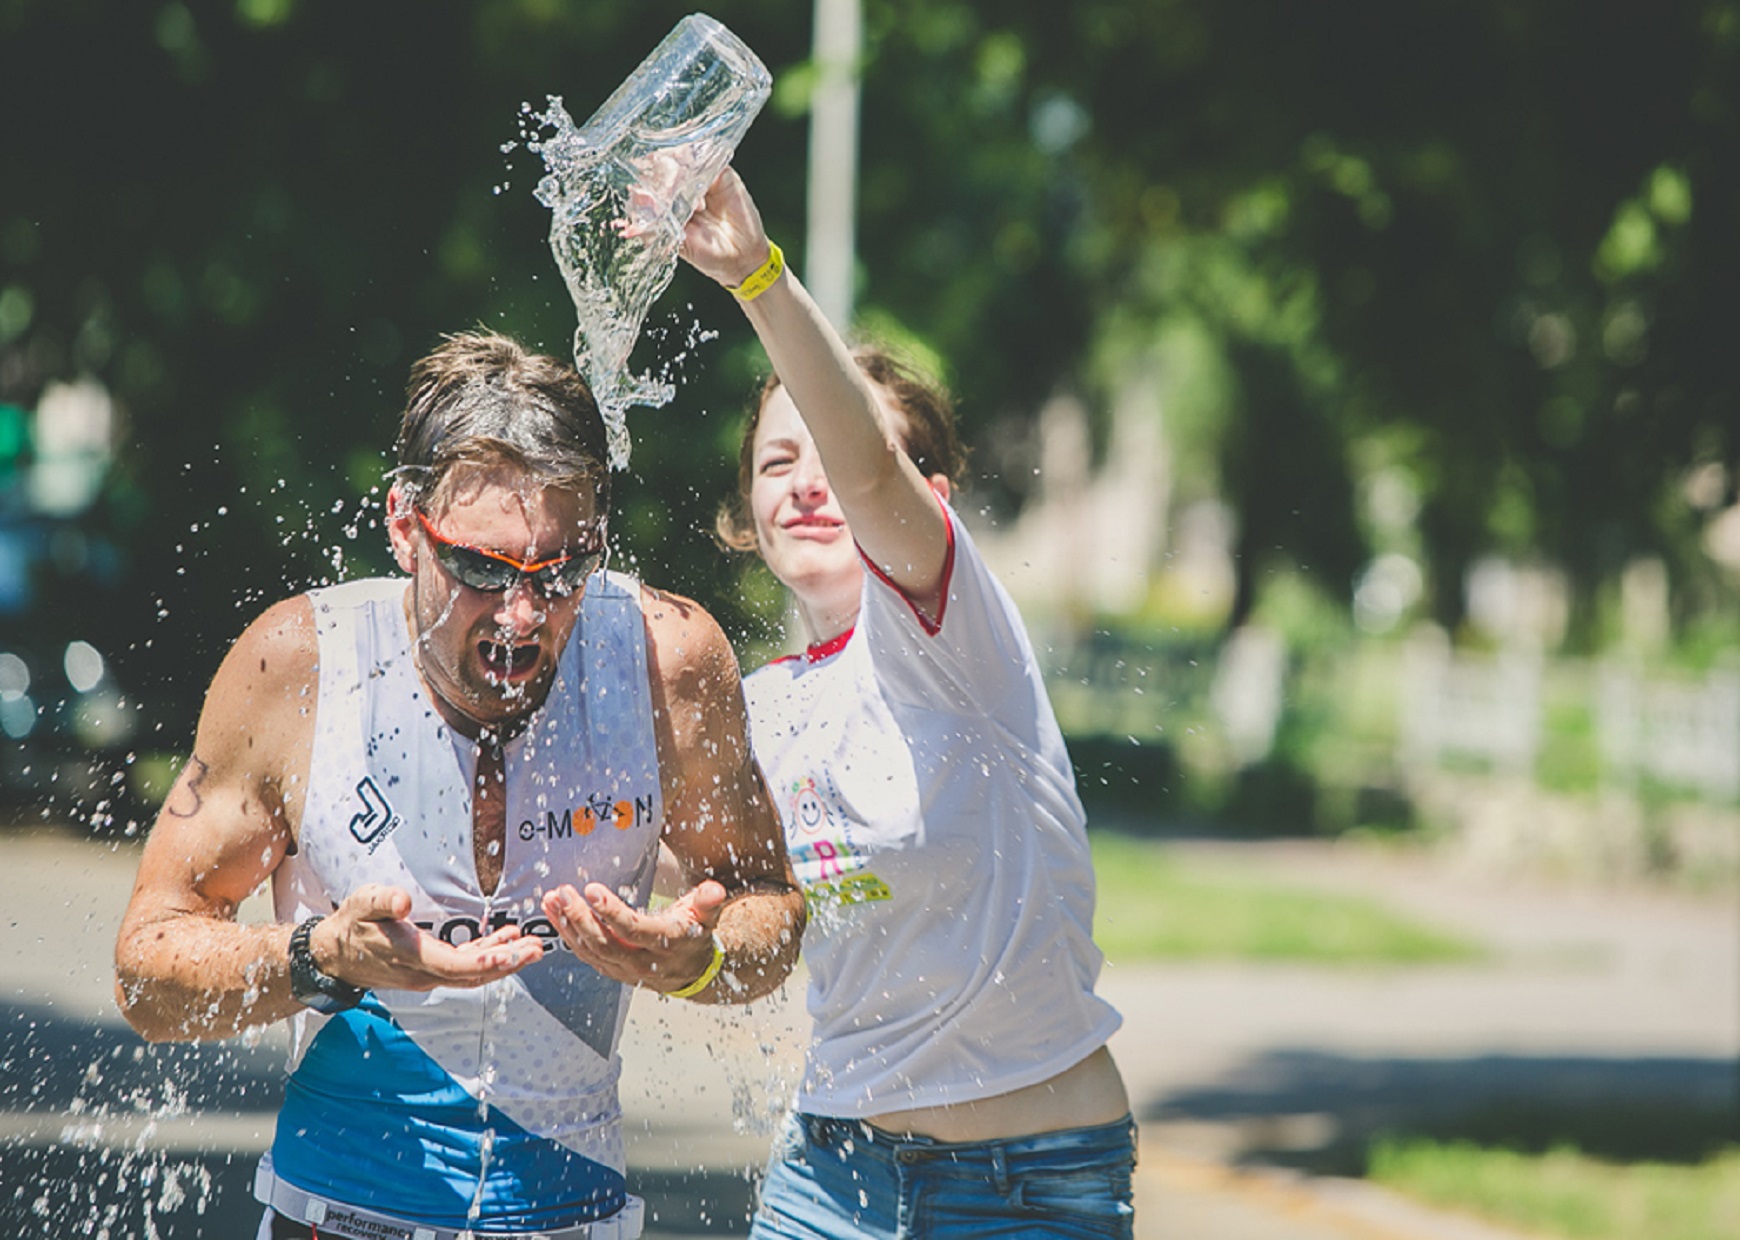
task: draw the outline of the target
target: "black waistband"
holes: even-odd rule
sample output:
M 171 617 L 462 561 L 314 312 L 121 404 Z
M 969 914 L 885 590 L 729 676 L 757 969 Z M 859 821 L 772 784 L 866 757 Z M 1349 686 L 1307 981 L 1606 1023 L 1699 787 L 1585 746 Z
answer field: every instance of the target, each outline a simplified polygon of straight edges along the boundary
M 309 1224 L 295 1221 L 275 1211 L 271 1211 L 271 1240 L 315 1240 L 313 1229 Z

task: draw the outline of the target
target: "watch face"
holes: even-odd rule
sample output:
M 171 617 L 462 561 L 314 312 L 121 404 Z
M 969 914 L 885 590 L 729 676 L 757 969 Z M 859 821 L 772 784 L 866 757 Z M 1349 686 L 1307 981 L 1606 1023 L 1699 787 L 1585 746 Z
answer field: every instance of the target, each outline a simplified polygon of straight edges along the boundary
M 321 919 L 317 917 L 303 922 L 292 933 L 289 948 L 289 968 L 292 997 L 311 1010 L 324 1014 L 333 1014 L 355 1007 L 363 995 L 362 990 L 322 972 L 313 959 L 309 943 L 313 927 Z

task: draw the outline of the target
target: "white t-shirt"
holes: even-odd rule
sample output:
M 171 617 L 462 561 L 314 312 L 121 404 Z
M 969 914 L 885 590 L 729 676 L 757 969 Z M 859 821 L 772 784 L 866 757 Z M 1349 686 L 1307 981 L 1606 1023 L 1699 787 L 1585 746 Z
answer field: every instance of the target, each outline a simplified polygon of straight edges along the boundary
M 1092 991 L 1103 959 L 1090 937 L 1095 887 L 1082 810 L 1065 747 L 1019 614 L 947 506 L 951 544 L 938 618 L 924 618 L 894 585 L 868 566 L 858 624 L 849 634 L 761 668 L 745 680 L 755 750 L 779 807 L 793 864 L 811 906 L 805 944 L 813 1041 L 795 1103 L 804 1112 L 849 1117 L 981 1099 L 1043 1081 L 1081 1061 L 1106 1042 L 1122 1018 Z

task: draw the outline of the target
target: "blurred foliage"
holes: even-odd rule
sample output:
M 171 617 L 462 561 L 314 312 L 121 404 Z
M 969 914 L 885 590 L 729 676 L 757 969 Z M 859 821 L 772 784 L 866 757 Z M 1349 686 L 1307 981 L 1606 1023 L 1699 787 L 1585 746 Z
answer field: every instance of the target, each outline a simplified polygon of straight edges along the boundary
M 1698 545 L 1704 520 L 1734 496 L 1740 379 L 1726 361 L 1740 248 L 1734 237 L 1740 4 L 1461 0 L 1302 6 L 1279 0 L 1081 0 L 1065 8 L 1023 0 L 866 0 L 859 255 L 861 313 L 944 358 L 959 395 L 983 503 L 1006 515 L 1028 496 L 1035 414 L 1054 393 L 1075 392 L 1102 416 L 1127 369 L 1157 355 L 1175 362 L 1165 415 L 1179 445 L 1180 497 L 1223 496 L 1238 514 L 1234 622 L 1259 610 L 1267 582 L 1303 573 L 1338 607 L 1372 552 L 1398 548 L 1423 559 L 1431 611 L 1454 627 L 1465 567 L 1486 551 L 1529 552 L 1566 566 L 1585 601 L 1639 553 L 1668 560 L 1680 620 L 1695 627 L 1733 599 Z M 574 316 L 547 250 L 535 158 L 518 148 L 520 106 L 556 94 L 583 120 L 690 5 L 558 5 L 546 0 L 384 0 L 353 6 L 290 0 L 0 0 L 0 403 L 30 408 L 49 381 L 95 375 L 126 416 L 125 447 L 98 507 L 78 522 L 84 554 L 44 557 L 35 610 L 0 619 L 0 644 L 32 632 L 75 632 L 110 654 L 178 747 L 220 653 L 262 603 L 313 582 L 386 567 L 377 488 L 408 365 L 444 332 L 484 323 L 565 354 Z M 637 360 L 678 380 L 673 406 L 631 414 L 635 458 L 617 493 L 618 560 L 700 599 L 750 651 L 776 643 L 780 594 L 711 543 L 711 514 L 730 482 L 736 427 L 762 358 L 730 301 L 683 270 L 652 315 Z M 737 157 L 773 231 L 801 268 L 810 6 L 795 0 L 723 0 L 711 8 L 774 69 L 777 93 Z M 1418 516 L 1399 526 L 1370 502 L 1375 477 L 1413 497 Z M 1681 479 L 1711 461 L 1727 466 L 1717 493 L 1689 502 Z

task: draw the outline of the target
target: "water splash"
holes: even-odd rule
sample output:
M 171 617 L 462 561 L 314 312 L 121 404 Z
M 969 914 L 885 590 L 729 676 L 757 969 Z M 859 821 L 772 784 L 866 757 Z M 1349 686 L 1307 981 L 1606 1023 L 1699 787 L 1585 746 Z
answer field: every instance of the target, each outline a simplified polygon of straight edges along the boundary
M 108 1037 L 68 1036 L 64 1021 L 14 1033 L 0 1069 L 17 1069 L 16 1054 L 33 1065 L 18 1081 L 35 1076 L 29 1098 L 8 1097 L 13 1130 L 0 1157 L 0 1217 L 15 1235 L 89 1236 L 101 1240 L 166 1240 L 171 1236 L 226 1233 L 239 1215 L 258 1217 L 258 1207 L 238 1201 L 245 1193 L 223 1150 L 239 1153 L 232 1135 L 214 1140 L 208 1121 L 211 1110 L 252 1111 L 249 1098 L 275 1068 L 275 1054 L 245 1055 L 212 1048 L 106 1045 Z M 63 1061 L 91 1055 L 81 1072 Z M 233 1135 L 237 1124 L 223 1125 Z
M 559 97 L 550 96 L 546 111 L 528 115 L 532 121 L 550 131 L 548 136 L 527 138 L 527 147 L 541 156 L 547 172 L 536 188 L 537 199 L 551 210 L 550 247 L 577 312 L 574 361 L 593 389 L 606 425 L 611 468 L 625 469 L 631 448 L 624 415 L 630 405 L 661 407 L 675 394 L 671 384 L 631 373 L 628 362 L 648 309 L 674 278 L 681 232 L 651 209 L 651 197 L 635 192 L 634 172 L 613 166 L 608 152 L 591 145 L 566 112 Z
M 535 195 L 551 211 L 550 248 L 576 307 L 575 360 L 596 396 L 607 427 L 611 468 L 626 468 L 630 449 L 624 414 L 629 405 L 663 406 L 675 392 L 670 383 L 629 373 L 628 362 L 648 309 L 673 278 L 686 222 L 771 93 L 771 76 L 754 53 L 721 24 L 703 14 L 691 14 L 680 22 L 581 128 L 575 125 L 558 96 L 548 96 L 544 112 L 521 105 L 521 136 L 525 147 L 541 156 L 545 169 Z

